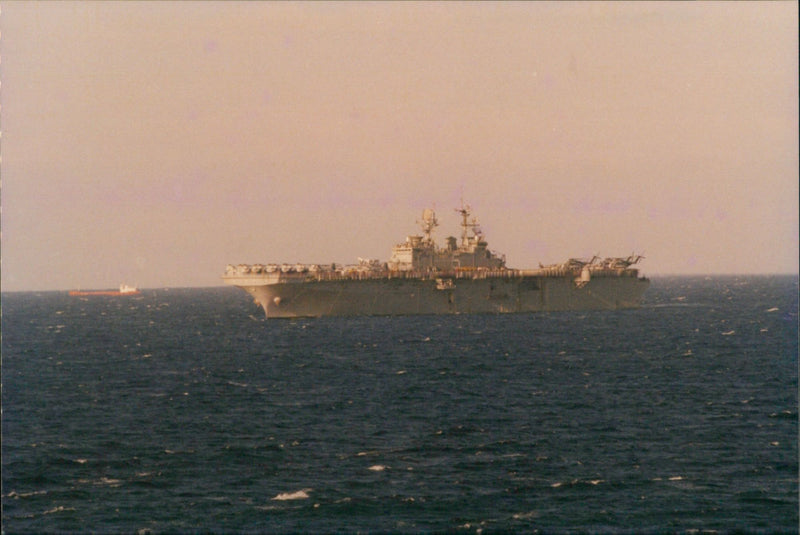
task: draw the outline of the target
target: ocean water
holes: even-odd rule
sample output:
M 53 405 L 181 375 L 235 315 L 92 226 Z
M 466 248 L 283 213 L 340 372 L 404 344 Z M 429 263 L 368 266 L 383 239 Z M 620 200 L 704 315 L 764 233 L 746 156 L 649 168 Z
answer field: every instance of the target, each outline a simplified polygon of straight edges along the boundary
M 607 533 L 798 532 L 798 277 L 763 277 L 655 278 L 639 310 L 569 313 L 266 320 L 245 293 L 233 288 L 145 290 L 140 296 L 76 298 L 62 293 L 7 293 L 2 296 L 2 518 L 4 533 L 83 532 L 121 533 L 478 532 Z

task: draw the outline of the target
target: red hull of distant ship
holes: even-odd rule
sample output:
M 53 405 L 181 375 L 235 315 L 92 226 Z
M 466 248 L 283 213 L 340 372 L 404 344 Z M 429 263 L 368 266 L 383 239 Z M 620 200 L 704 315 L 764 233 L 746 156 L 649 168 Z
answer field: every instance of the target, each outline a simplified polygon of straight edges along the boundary
M 123 284 L 121 284 L 119 290 L 95 290 L 85 291 L 77 290 L 69 291 L 69 296 L 111 296 L 134 295 L 140 294 L 140 291 L 134 286 L 130 286 Z

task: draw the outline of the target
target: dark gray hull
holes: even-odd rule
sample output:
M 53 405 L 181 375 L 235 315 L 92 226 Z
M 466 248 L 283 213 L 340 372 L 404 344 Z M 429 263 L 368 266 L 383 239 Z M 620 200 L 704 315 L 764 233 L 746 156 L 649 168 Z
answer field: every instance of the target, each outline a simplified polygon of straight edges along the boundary
M 246 290 L 264 310 L 268 318 L 337 316 L 495 313 L 511 313 L 570 310 L 610 310 L 637 307 L 650 281 L 634 276 L 610 276 L 594 277 L 582 284 L 570 276 L 529 276 L 446 279 L 390 278 L 359 280 L 336 280 L 271 282 L 255 277 L 233 277 L 225 281 Z

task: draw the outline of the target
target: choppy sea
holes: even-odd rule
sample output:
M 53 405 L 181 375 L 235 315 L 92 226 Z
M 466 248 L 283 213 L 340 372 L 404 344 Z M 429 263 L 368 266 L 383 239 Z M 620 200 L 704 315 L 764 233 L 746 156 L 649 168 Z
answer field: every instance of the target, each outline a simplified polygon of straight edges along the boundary
M 129 533 L 446 532 L 611 533 L 798 532 L 798 276 L 654 278 L 641 309 L 603 312 L 266 320 L 246 294 L 234 288 L 144 290 L 141 295 L 122 297 L 70 297 L 64 292 L 2 294 L 2 528 L 5 533 L 89 532 Z

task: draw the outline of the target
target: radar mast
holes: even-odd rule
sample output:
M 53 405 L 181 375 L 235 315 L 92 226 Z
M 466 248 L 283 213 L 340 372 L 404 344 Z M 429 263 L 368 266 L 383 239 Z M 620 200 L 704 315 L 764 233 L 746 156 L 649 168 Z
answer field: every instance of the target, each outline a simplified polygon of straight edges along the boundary
M 462 219 L 461 228 L 462 226 L 461 243 L 461 247 L 467 247 L 469 244 L 469 230 L 472 230 L 472 235 L 475 237 L 480 238 L 482 234 L 477 219 L 474 217 L 470 223 L 469 219 L 471 206 L 465 205 L 462 198 L 461 204 L 461 208 L 457 208 L 454 210 L 461 215 Z
M 427 208 L 423 210 L 422 220 L 417 222 L 420 224 L 424 237 L 424 241 L 427 243 L 431 243 L 432 239 L 431 235 L 435 227 L 439 224 L 433 209 Z

